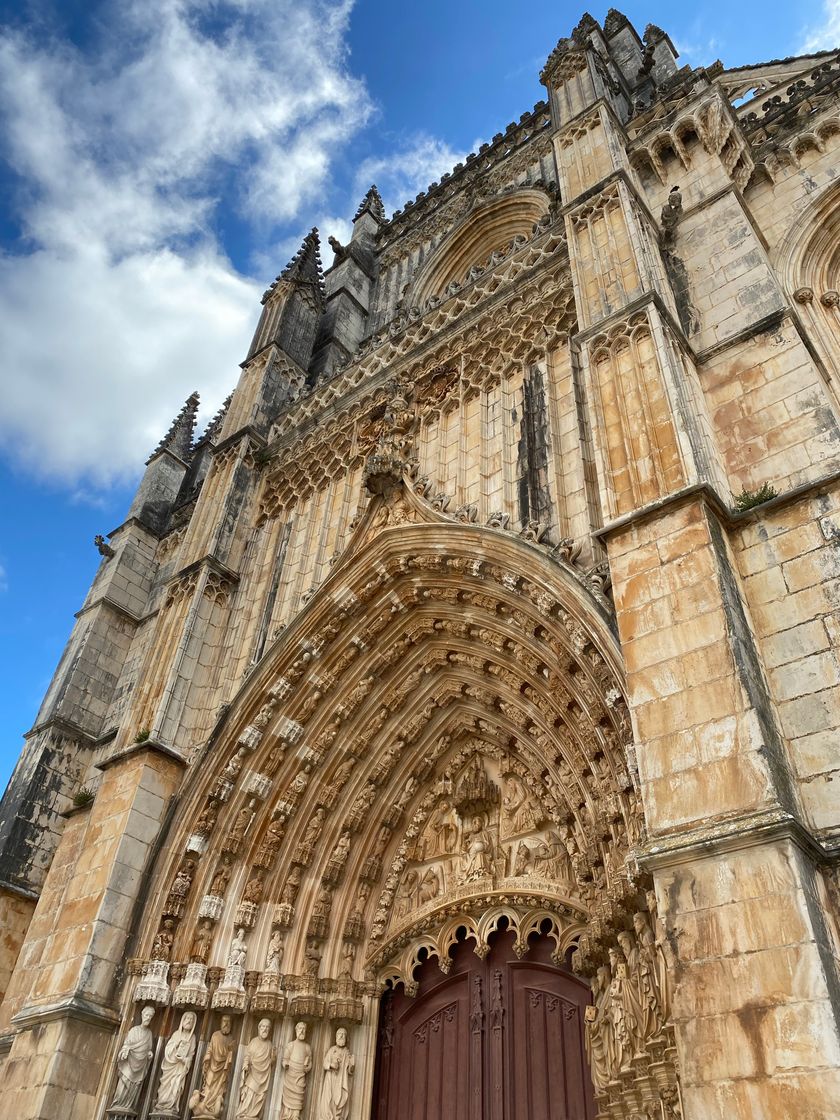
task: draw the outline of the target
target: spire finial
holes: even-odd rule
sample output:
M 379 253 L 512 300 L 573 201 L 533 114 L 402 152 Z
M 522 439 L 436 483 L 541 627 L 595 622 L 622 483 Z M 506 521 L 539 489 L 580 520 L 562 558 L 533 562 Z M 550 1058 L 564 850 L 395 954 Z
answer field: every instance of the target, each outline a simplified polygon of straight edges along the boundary
M 265 304 L 281 280 L 312 283 L 323 298 L 324 292 L 323 269 L 320 254 L 320 240 L 318 228 L 314 226 L 305 237 L 300 248 L 263 295 L 261 303 Z
M 211 443 L 215 443 L 221 431 L 233 394 L 231 393 L 226 398 L 218 410 L 208 423 L 197 444 Z
M 354 217 L 354 221 L 358 220 L 365 212 L 370 213 L 375 220 L 382 223 L 386 221 L 384 206 L 378 190 L 375 184 L 372 184 L 361 203 Z
M 164 437 L 157 446 L 147 462 L 151 461 L 156 455 L 165 450 L 170 452 L 184 461 L 188 461 L 191 454 L 199 404 L 199 396 L 198 392 L 193 392 L 187 399 L 184 405 L 173 421 Z

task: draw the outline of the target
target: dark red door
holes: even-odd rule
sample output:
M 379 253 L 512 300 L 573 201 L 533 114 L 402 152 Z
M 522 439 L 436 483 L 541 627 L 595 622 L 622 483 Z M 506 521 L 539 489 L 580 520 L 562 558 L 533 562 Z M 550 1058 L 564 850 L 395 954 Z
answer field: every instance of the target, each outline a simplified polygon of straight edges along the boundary
M 541 937 L 520 961 L 513 952 L 513 933 L 499 933 L 485 959 L 477 957 L 469 940 L 455 949 L 449 974 L 442 974 L 434 958 L 419 968 L 419 994 L 408 998 L 401 989 L 382 997 L 373 1120 L 590 1120 L 595 1114 L 584 1048 L 584 1010 L 590 999 L 588 986 L 550 961 L 551 943 Z

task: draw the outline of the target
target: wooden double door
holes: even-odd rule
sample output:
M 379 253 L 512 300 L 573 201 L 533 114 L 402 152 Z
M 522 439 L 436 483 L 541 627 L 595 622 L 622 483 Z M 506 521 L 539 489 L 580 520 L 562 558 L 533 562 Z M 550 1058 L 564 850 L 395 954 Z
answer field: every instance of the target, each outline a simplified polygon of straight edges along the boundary
M 475 954 L 471 940 L 457 946 L 448 975 L 441 972 L 434 957 L 420 966 L 418 995 L 409 998 L 399 989 L 382 997 L 372 1120 L 590 1120 L 596 1115 L 584 1045 L 584 1009 L 590 1001 L 590 989 L 570 972 L 555 966 L 550 960 L 551 942 L 541 937 L 520 961 L 513 952 L 513 933 L 499 933 L 484 960 Z

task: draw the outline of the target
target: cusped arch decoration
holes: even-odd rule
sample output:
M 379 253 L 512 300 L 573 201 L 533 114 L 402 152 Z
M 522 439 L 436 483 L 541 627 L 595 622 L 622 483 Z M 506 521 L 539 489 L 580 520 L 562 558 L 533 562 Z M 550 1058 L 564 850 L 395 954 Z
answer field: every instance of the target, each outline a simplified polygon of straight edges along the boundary
M 388 963 L 375 971 L 379 988 L 403 986 L 408 995 L 415 994 L 417 986 L 415 974 L 425 959 L 436 958 L 441 971 L 445 974 L 450 970 L 452 950 L 463 941 L 473 940 L 476 954 L 485 958 L 491 946 L 491 938 L 503 929 L 512 931 L 515 937 L 514 950 L 520 959 L 528 950 L 531 937 L 546 936 L 553 944 L 552 960 L 559 966 L 564 962 L 585 928 L 585 921 L 568 914 L 560 914 L 551 907 L 528 907 L 529 899 L 523 894 L 522 899 L 508 899 L 488 907 L 479 915 L 463 912 L 449 916 L 439 928 L 416 938 L 404 946 L 384 945 L 382 955 Z
M 453 281 L 463 282 L 471 266 L 483 265 L 494 251 L 507 247 L 515 237 L 530 238 L 534 225 L 549 213 L 552 201 L 546 191 L 532 186 L 497 198 L 467 215 L 433 252 L 414 281 L 410 301 L 414 306 L 422 306 L 429 296 L 442 294 Z

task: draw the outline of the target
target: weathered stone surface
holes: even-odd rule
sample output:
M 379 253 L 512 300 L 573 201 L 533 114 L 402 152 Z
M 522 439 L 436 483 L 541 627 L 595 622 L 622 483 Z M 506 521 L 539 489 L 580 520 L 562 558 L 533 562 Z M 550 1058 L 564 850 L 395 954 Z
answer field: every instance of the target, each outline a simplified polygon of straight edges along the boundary
M 0 1030 L 8 1049 L 0 1076 L 0 1112 L 29 1120 L 88 1120 L 113 1100 L 115 1055 L 147 999 L 155 1005 L 155 1056 L 137 1100 L 144 1120 L 177 1064 L 179 1104 L 202 1101 L 204 1042 L 227 1024 L 211 1082 L 214 1120 L 333 1112 L 343 1120 L 369 1120 L 376 1064 L 389 1048 L 387 1010 L 378 1036 L 379 994 L 390 983 L 414 995 L 425 959 L 448 971 L 461 939 L 490 961 L 502 925 L 518 959 L 549 943 L 543 966 L 569 961 L 594 994 L 579 1035 L 591 1062 L 598 1120 L 638 1117 L 643 1106 L 660 1120 L 835 1119 L 840 1091 L 840 762 L 840 437 L 834 370 L 840 358 L 836 262 L 840 215 L 836 62 L 808 57 L 735 70 L 678 68 L 668 34 L 651 25 L 642 37 L 614 10 L 602 28 L 588 15 L 550 55 L 542 75 L 548 98 L 389 220 L 373 187 L 324 275 L 315 230 L 270 288 L 234 394 L 197 443 L 193 396 L 151 457 L 126 523 L 99 545 L 103 560 L 0 810 Z M 470 1031 L 504 1018 L 502 992 L 472 995 Z M 176 1055 L 181 1010 L 195 1015 L 199 1049 Z M 339 1027 L 356 1064 L 341 1088 Z M 292 1075 L 285 1065 L 299 1019 L 306 1024 Z

